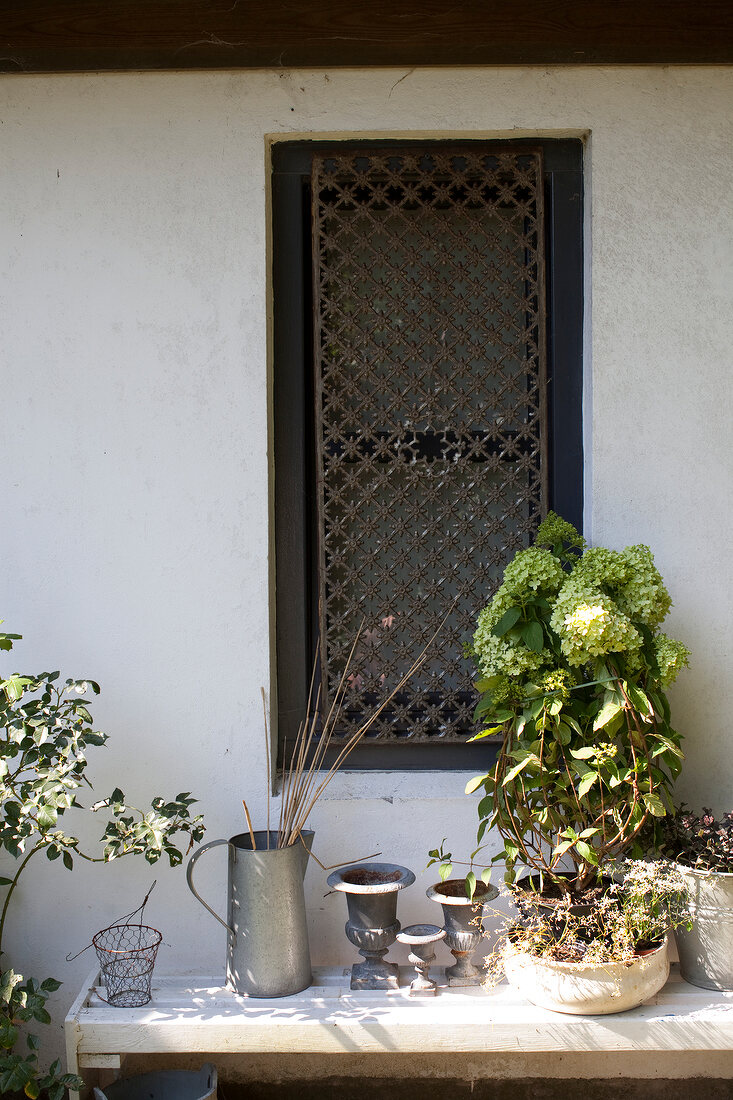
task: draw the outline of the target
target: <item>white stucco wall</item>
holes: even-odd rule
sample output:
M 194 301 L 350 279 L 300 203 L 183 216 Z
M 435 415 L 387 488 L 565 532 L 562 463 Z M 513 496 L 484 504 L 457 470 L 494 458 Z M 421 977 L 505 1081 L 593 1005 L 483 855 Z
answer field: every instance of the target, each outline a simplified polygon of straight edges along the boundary
M 692 666 L 672 692 L 677 724 L 685 732 L 688 757 L 680 790 L 694 805 L 733 806 L 733 755 L 729 748 L 730 666 L 733 608 L 729 585 L 730 370 L 733 305 L 733 72 L 716 68 L 600 69 L 541 69 L 128 74 L 0 79 L 0 205 L 6 260 L 2 273 L 3 365 L 0 615 L 26 638 L 2 667 L 26 671 L 50 667 L 101 681 L 96 718 L 112 739 L 91 766 L 99 795 L 120 784 L 134 802 L 190 788 L 200 798 L 212 839 L 242 830 L 241 797 L 261 822 L 264 814 L 264 745 L 259 687 L 270 685 L 268 388 L 267 142 L 288 134 L 469 136 L 588 135 L 586 529 L 592 541 L 614 546 L 649 542 L 676 603 L 667 627 L 692 648 Z M 138 903 L 154 874 L 159 880 L 147 917 L 165 932 L 160 968 L 214 971 L 223 967 L 224 933 L 186 892 L 183 874 L 132 862 L 69 873 L 44 861 L 29 871 L 12 923 L 16 965 L 65 979 L 57 1003 L 68 1003 L 89 956 L 67 965 L 63 955 L 88 943 L 92 932 Z M 326 865 L 375 851 L 422 872 L 428 849 L 445 835 L 454 852 L 470 849 L 475 829 L 474 803 L 462 795 L 465 775 L 343 775 L 314 815 L 318 854 Z M 314 961 L 350 960 L 341 898 L 325 895 L 324 876 L 310 870 L 307 879 Z M 428 872 L 403 897 L 402 920 L 429 919 Z M 224 861 L 217 852 L 200 872 L 201 890 L 224 906 Z

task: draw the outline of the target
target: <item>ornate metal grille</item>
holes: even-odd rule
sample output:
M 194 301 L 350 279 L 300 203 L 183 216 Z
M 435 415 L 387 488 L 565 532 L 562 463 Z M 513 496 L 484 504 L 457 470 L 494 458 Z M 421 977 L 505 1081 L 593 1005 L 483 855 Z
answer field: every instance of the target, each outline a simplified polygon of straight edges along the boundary
M 343 733 L 352 733 L 361 713 L 394 684 L 446 616 L 430 657 L 372 732 L 379 740 L 461 741 L 472 728 L 473 697 L 471 668 L 461 650 L 508 557 L 527 543 L 547 505 L 542 167 L 540 151 L 445 146 L 374 150 L 314 158 L 312 169 L 317 493 L 321 657 L 326 706 L 336 687 L 358 624 L 366 618 L 366 628 L 352 663 Z

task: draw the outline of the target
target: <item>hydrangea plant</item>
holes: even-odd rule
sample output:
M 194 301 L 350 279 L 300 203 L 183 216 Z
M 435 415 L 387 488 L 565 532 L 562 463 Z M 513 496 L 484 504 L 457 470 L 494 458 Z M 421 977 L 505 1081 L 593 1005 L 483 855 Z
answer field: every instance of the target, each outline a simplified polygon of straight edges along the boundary
M 480 614 L 470 651 L 479 669 L 477 717 L 484 727 L 472 740 L 502 736 L 495 767 L 470 781 L 466 791 L 484 790 L 479 805 L 479 845 L 490 826 L 502 836 L 507 882 L 514 882 L 518 865 L 542 874 L 543 884 L 564 892 L 581 892 L 596 881 L 606 860 L 632 848 L 647 819 L 661 817 L 671 810 L 669 792 L 683 759 L 678 733 L 672 728 L 666 690 L 688 660 L 688 649 L 659 630 L 672 604 L 648 546 L 636 545 L 617 551 L 599 547 L 589 548 L 573 526 L 551 512 L 539 528 L 534 546 L 518 552 L 506 568 L 500 588 Z M 562 874 L 569 861 L 574 874 Z

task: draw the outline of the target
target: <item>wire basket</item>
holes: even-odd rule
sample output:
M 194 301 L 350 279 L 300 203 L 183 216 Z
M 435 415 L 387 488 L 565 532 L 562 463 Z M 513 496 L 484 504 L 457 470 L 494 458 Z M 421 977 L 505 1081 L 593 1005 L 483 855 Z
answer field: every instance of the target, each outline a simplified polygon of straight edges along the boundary
M 151 980 L 158 948 L 162 940 L 162 934 L 152 927 L 140 924 L 125 923 L 113 925 L 97 933 L 92 940 L 100 964 L 102 979 L 107 991 L 107 1002 L 114 1007 L 140 1007 L 151 1001 Z
M 157 930 L 142 923 L 144 909 L 157 882 L 153 882 L 141 905 L 94 935 L 91 943 L 75 954 L 66 956 L 67 961 L 72 961 L 94 946 L 100 964 L 103 983 L 107 991 L 106 1002 L 115 1007 L 140 1007 L 151 1001 L 151 979 L 158 949 L 162 941 L 162 934 Z M 136 923 L 131 919 L 138 916 Z

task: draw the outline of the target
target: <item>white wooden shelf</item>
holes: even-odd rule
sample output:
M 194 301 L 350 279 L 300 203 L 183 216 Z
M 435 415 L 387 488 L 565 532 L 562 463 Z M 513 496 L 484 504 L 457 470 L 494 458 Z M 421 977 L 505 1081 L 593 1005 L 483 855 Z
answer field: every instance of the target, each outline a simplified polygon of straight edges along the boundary
M 440 1053 L 655 1051 L 725 1051 L 733 1049 L 733 993 L 718 993 L 697 988 L 681 980 L 675 965 L 667 985 L 653 998 L 636 1010 L 609 1016 L 576 1016 L 553 1013 L 530 1005 L 504 982 L 492 990 L 440 987 L 437 997 L 411 998 L 407 989 L 414 971 L 403 967 L 400 990 L 375 992 L 349 990 L 350 969 L 316 968 L 312 987 L 299 994 L 282 999 L 255 999 L 238 996 L 222 986 L 220 977 L 155 977 L 150 1004 L 138 1009 L 111 1008 L 100 996 L 99 971 L 93 971 L 66 1019 L 68 1071 L 83 1073 L 86 1068 L 117 1068 L 126 1054 L 185 1052 L 206 1054 L 226 1052 L 379 1053 L 433 1052 Z M 437 967 L 433 973 L 440 983 L 442 971 Z

